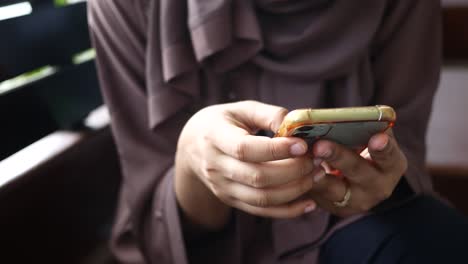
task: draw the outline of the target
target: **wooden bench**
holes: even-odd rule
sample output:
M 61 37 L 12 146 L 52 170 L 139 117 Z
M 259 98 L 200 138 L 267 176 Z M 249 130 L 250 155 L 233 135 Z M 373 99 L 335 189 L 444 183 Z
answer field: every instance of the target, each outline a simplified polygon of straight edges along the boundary
M 0 22 L 0 32 L 2 36 L 0 43 L 0 81 L 4 81 L 28 72 L 50 65 L 57 68 L 57 73 L 43 79 L 9 91 L 2 91 L 0 98 L 0 122 L 3 126 L 0 130 L 0 159 L 4 158 L 44 136 L 58 129 L 67 129 L 77 125 L 89 113 L 90 109 L 96 108 L 102 103 L 97 86 L 95 67 L 92 60 L 75 66 L 72 61 L 73 56 L 90 48 L 90 43 L 86 19 L 86 7 L 84 3 L 57 8 L 52 5 L 52 0 L 34 6 L 33 12 L 29 15 L 6 20 Z
M 115 147 L 108 127 L 104 125 L 96 129 L 86 127 L 84 121 L 91 111 L 102 105 L 94 62 L 90 60 L 79 63 L 74 58 L 80 53 L 91 48 L 87 24 L 86 3 L 79 3 L 62 7 L 55 7 L 52 0 L 32 1 L 32 14 L 0 21 L 0 88 L 0 139 L 0 263 L 108 263 L 112 260 L 106 247 L 114 212 L 120 179 L 120 172 Z M 44 67 L 49 65 L 46 77 L 17 86 L 13 78 Z M 1 0 L 0 7 L 21 1 Z

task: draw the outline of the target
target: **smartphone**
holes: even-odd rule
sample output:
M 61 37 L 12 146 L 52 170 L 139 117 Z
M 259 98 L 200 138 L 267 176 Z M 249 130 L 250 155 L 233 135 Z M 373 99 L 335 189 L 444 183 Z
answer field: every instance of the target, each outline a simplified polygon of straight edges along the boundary
M 384 105 L 378 105 L 374 106 L 321 109 L 300 109 L 292 111 L 287 114 L 275 136 L 290 136 L 303 138 L 309 145 L 313 144 L 320 139 L 325 139 L 337 142 L 359 152 L 365 149 L 371 137 L 375 134 L 384 131 L 393 126 L 396 120 L 396 113 L 392 107 Z

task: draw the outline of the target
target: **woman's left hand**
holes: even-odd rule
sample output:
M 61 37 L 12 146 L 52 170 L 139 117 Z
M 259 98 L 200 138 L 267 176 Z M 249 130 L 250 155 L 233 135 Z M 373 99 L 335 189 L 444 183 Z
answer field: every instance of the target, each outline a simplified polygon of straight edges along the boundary
M 407 161 L 406 157 L 399 147 L 390 129 L 385 133 L 380 133 L 373 136 L 370 140 L 368 146 L 368 151 L 364 151 L 360 155 L 348 148 L 336 143 L 330 141 L 322 140 L 315 143 L 312 149 L 315 163 L 323 162 L 328 165 L 340 171 L 344 178 L 328 174 L 323 177 L 315 178 L 316 183 L 310 193 L 312 197 L 317 203 L 321 207 L 333 214 L 343 217 L 368 211 L 384 200 L 390 197 L 392 193 L 402 176 L 407 171 Z

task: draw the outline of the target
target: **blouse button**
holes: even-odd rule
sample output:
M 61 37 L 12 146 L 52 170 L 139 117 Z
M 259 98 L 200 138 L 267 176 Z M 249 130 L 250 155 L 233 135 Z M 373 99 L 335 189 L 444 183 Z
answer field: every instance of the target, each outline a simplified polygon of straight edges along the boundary
M 154 214 L 156 218 L 156 219 L 161 220 L 162 220 L 163 216 L 163 214 L 161 210 L 157 210 L 157 212 L 156 210 Z

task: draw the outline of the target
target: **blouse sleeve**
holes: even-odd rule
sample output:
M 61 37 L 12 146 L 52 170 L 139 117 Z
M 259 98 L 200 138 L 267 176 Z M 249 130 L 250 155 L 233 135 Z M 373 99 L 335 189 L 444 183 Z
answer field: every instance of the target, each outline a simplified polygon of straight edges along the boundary
M 113 135 L 115 139 L 123 173 L 118 209 L 111 239 L 111 248 L 121 263 L 187 263 L 184 244 L 173 186 L 173 165 L 177 141 L 180 131 L 193 112 L 186 107 L 187 101 L 182 95 L 172 94 L 159 88 L 157 65 L 150 66 L 154 72 L 149 72 L 148 51 L 149 39 L 146 6 L 149 1 L 107 0 L 91 0 L 88 5 L 89 23 L 93 42 L 96 52 L 96 61 L 101 88 L 107 106 L 111 115 Z M 150 111 L 155 111 L 150 105 L 156 101 L 159 102 L 158 107 L 166 107 L 170 110 L 166 116 L 151 117 Z M 155 126 L 150 126 L 152 117 L 160 122 Z M 163 92 L 157 93 L 148 93 L 149 89 Z M 169 117 L 170 122 L 166 122 Z
M 431 190 L 430 178 L 425 170 L 425 139 L 428 121 L 431 111 L 433 96 L 438 85 L 441 62 L 441 48 L 440 3 L 436 0 L 416 0 L 410 1 L 399 0 L 395 1 L 388 1 L 388 8 L 374 41 L 372 59 L 376 88 L 375 100 L 376 104 L 386 104 L 394 107 L 397 114 L 397 120 L 394 129 L 395 136 L 408 159 L 409 165 L 406 178 L 413 190 L 417 192 L 426 192 Z

